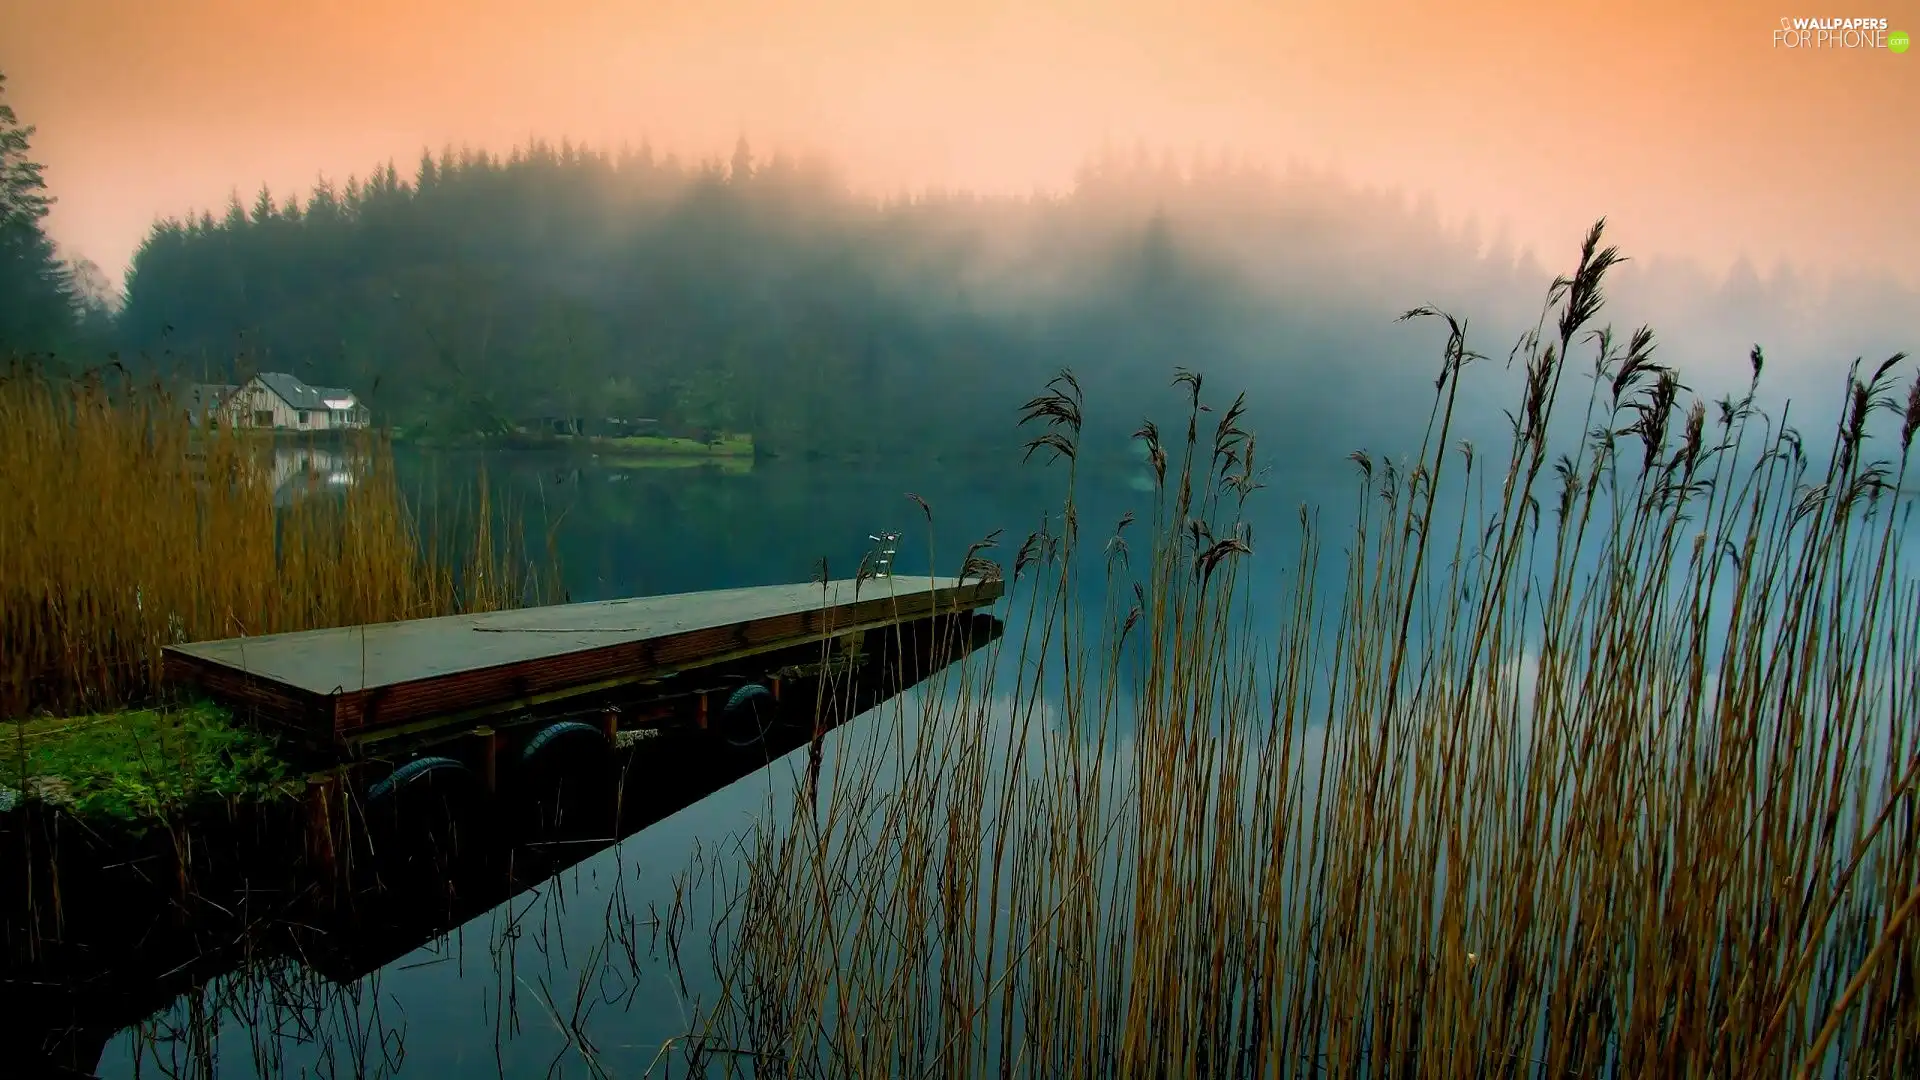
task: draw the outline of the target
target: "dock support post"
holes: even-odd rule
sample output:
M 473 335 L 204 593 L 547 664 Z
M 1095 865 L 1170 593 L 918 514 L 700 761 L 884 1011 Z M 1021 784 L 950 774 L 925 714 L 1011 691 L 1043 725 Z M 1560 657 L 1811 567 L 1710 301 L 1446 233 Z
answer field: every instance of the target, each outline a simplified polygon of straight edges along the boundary
M 698 729 L 705 731 L 708 727 L 708 718 L 709 708 L 708 699 L 709 695 L 703 692 L 698 695 L 697 702 L 697 714 L 696 721 Z
M 770 691 L 775 702 L 779 702 L 781 698 L 781 689 L 782 679 L 778 676 L 772 676 L 767 680 Z
M 307 800 L 307 854 L 310 865 L 327 887 L 326 893 L 329 901 L 337 897 L 343 884 L 339 855 L 345 814 L 336 814 L 336 806 L 345 806 L 338 772 L 312 774 L 308 779 Z
M 485 791 L 491 796 L 497 793 L 497 776 L 499 737 L 497 732 L 491 726 L 481 726 L 474 729 L 472 733 L 477 740 L 479 747 L 480 771 Z
M 617 705 L 607 706 L 602 715 L 603 732 L 610 748 L 617 747 L 621 710 Z
M 864 649 L 866 633 L 862 630 L 856 630 L 842 636 L 840 640 L 840 651 L 843 658 L 852 659 L 860 655 Z

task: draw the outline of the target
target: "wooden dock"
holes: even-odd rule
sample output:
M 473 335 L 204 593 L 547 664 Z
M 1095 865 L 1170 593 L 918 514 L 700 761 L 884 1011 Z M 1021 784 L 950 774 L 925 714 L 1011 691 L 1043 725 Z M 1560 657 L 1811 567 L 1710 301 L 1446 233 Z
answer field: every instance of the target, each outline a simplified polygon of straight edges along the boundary
M 1001 581 L 916 577 L 754 587 L 562 605 L 169 646 L 163 655 L 168 680 L 191 683 L 261 720 L 282 725 L 313 741 L 346 744 L 383 733 L 449 725 L 502 711 L 634 684 L 929 617 L 964 613 L 990 605 L 1003 595 Z

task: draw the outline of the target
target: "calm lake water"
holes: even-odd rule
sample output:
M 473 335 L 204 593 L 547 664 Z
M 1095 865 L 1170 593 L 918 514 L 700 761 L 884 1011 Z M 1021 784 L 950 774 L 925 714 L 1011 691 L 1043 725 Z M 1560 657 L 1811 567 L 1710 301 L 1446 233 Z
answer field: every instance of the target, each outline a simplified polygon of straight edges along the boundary
M 285 957 L 240 966 L 107 1039 L 96 1070 L 100 1076 L 511 1076 L 594 1075 L 572 1039 L 589 1039 L 595 1063 L 615 1075 L 678 1075 L 682 1064 L 661 1046 L 685 1032 L 709 987 L 699 986 L 710 912 L 677 890 L 682 879 L 698 885 L 735 864 L 727 846 L 760 814 L 789 800 L 805 756 L 803 751 L 747 775 L 448 932 L 428 934 L 370 972 L 316 971 Z M 760 462 L 744 468 L 629 466 L 543 455 L 411 454 L 401 458 L 402 475 L 430 522 L 470 503 L 483 463 L 490 488 L 526 520 L 537 544 L 550 529 L 570 599 L 584 600 L 809 580 L 823 557 L 834 577 L 850 577 L 879 530 L 899 532 L 896 574 L 955 573 L 970 543 L 1000 529 L 1000 547 L 989 554 L 1010 570 L 1019 543 L 1051 513 L 1056 532 L 1066 471 L 1036 464 L 1003 469 Z M 1084 542 L 1098 546 L 1127 511 L 1152 519 L 1151 483 L 1144 468 L 1108 467 L 1081 478 L 1080 512 Z M 350 483 L 345 463 L 303 461 L 289 466 L 289 485 Z M 1255 498 L 1277 533 L 1297 529 L 1296 496 L 1264 492 Z M 1017 650 L 1019 603 L 1002 602 L 995 613 L 1009 620 L 1006 640 Z M 692 952 L 677 969 L 666 947 L 670 926 Z M 1105 584 L 1092 575 L 1084 598 L 1096 608 Z M 909 492 L 932 508 L 932 531 Z
M 98 1076 L 497 1076 L 682 1075 L 683 1065 L 670 1042 L 688 1031 L 714 987 L 702 978 L 712 912 L 701 888 L 739 864 L 731 845 L 763 813 L 790 804 L 806 756 L 801 752 L 749 773 L 503 903 L 397 938 L 373 969 L 276 957 L 221 972 L 135 1026 L 104 1034 Z M 1064 467 L 845 466 L 777 461 L 738 467 L 639 467 L 552 455 L 414 454 L 402 458 L 403 480 L 422 496 L 425 513 L 469 503 L 480 470 L 538 535 L 550 529 L 571 600 L 586 600 L 808 580 L 823 557 L 834 577 L 850 577 L 879 530 L 900 532 L 896 574 L 955 573 L 969 544 L 1000 529 L 995 559 L 1010 571 L 1020 542 L 1050 514 L 1057 531 Z M 1329 448 L 1326 461 L 1308 472 L 1273 474 L 1249 504 L 1261 588 L 1253 594 L 1255 626 L 1272 626 L 1295 564 L 1302 501 L 1321 506 L 1320 602 L 1338 598 L 1358 476 L 1342 448 Z M 1079 482 L 1081 543 L 1096 551 L 1130 510 L 1142 521 L 1128 535 L 1144 546 L 1155 496 L 1145 468 L 1092 468 Z M 1018 593 L 1000 605 L 1009 653 L 1019 650 L 1021 604 Z M 1107 585 L 1089 572 L 1079 598 L 1097 614 Z M 326 482 L 348 482 L 351 473 L 319 463 L 300 466 Z M 675 935 L 688 952 L 675 960 L 667 944 Z M 910 492 L 933 508 L 930 528 Z

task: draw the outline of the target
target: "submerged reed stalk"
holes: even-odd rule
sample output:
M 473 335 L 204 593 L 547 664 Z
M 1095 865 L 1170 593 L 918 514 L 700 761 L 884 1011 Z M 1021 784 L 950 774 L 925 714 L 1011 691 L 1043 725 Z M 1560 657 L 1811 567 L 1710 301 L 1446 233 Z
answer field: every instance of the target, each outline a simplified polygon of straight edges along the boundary
M 1189 372 L 1185 438 L 1140 430 L 1159 486 L 1150 534 L 1081 544 L 1073 488 L 1082 402 L 1069 376 L 1027 406 L 1035 447 L 1067 463 L 1067 502 L 1018 552 L 1009 596 L 1022 630 L 1018 655 L 959 666 L 908 705 L 830 737 L 818 800 L 768 808 L 713 946 L 723 985 L 687 1045 L 740 1047 L 742 1056 L 694 1064 L 807 1076 L 1898 1076 L 1920 1071 L 1916 905 L 1920 583 L 1904 560 L 1906 473 L 1920 394 L 1893 391 L 1898 356 L 1865 378 L 1856 369 L 1829 460 L 1811 461 L 1796 430 L 1754 405 L 1764 357 L 1754 350 L 1752 385 L 1710 414 L 1654 356 L 1654 335 L 1596 329 L 1613 252 L 1597 225 L 1520 348 L 1522 386 L 1504 466 L 1452 431 L 1454 394 L 1477 373 L 1465 323 L 1450 317 L 1434 413 L 1419 457 L 1403 465 L 1358 452 L 1360 505 L 1349 532 L 1330 535 L 1304 506 L 1285 574 L 1255 558 L 1244 507 L 1261 480 L 1241 401 L 1216 413 Z M 1872 459 L 1872 419 L 1883 409 L 1902 417 L 1897 457 Z M 1587 400 L 1561 400 L 1573 351 L 1594 348 Z M 1345 549 L 1344 577 L 1329 599 L 1317 585 L 1323 543 Z M 1085 575 L 1105 577 L 1106 611 L 1080 610 Z M 1255 601 L 1280 620 L 1256 626 Z

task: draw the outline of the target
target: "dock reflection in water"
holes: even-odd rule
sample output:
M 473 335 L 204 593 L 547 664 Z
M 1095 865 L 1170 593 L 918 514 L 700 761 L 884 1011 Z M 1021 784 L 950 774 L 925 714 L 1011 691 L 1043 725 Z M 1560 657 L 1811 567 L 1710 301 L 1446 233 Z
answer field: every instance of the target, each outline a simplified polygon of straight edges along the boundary
M 91 866 L 62 852 L 64 883 L 57 935 L 23 933 L 27 920 L 7 912 L 8 969 L 0 981 L 0 1061 L 33 1062 L 57 1075 L 159 1071 L 162 1075 L 297 1075 L 305 1071 L 370 1076 L 395 1071 L 409 1037 L 439 1044 L 410 1057 L 457 1058 L 489 1075 L 519 1073 L 516 1061 L 536 1048 L 506 1046 L 537 1024 L 542 1043 L 593 1061 L 579 1017 L 622 996 L 633 1009 L 640 958 L 670 937 L 680 905 L 630 904 L 621 871 L 594 887 L 589 902 L 606 905 L 604 940 L 564 962 L 574 976 L 555 980 L 549 955 L 538 973 L 517 968 L 513 943 L 550 932 L 551 901 L 564 904 L 568 888 L 541 886 L 798 750 L 803 758 L 815 729 L 825 733 L 903 693 L 1003 633 L 1000 621 L 983 614 L 927 620 L 887 640 L 857 672 L 830 687 L 819 710 L 792 707 L 760 746 L 740 750 L 697 731 L 643 740 L 620 755 L 605 787 L 557 825 L 497 827 L 482 814 L 460 831 L 458 851 L 406 866 L 391 850 L 347 869 L 311 853 L 313 829 L 296 811 L 233 822 L 217 836 L 160 837 L 160 846 L 192 846 L 185 860 L 148 857 L 142 865 Z M 470 1014 L 420 1016 L 418 998 L 409 999 L 411 1017 L 381 1016 L 379 981 L 426 965 L 460 962 L 462 927 L 491 913 L 497 1001 Z M 438 942 L 443 954 L 394 968 L 395 962 Z M 523 1065 L 544 1075 L 551 1049 Z M 649 867 L 663 879 L 683 870 L 684 864 Z M 21 850 L 31 843 L 15 835 L 4 846 Z

